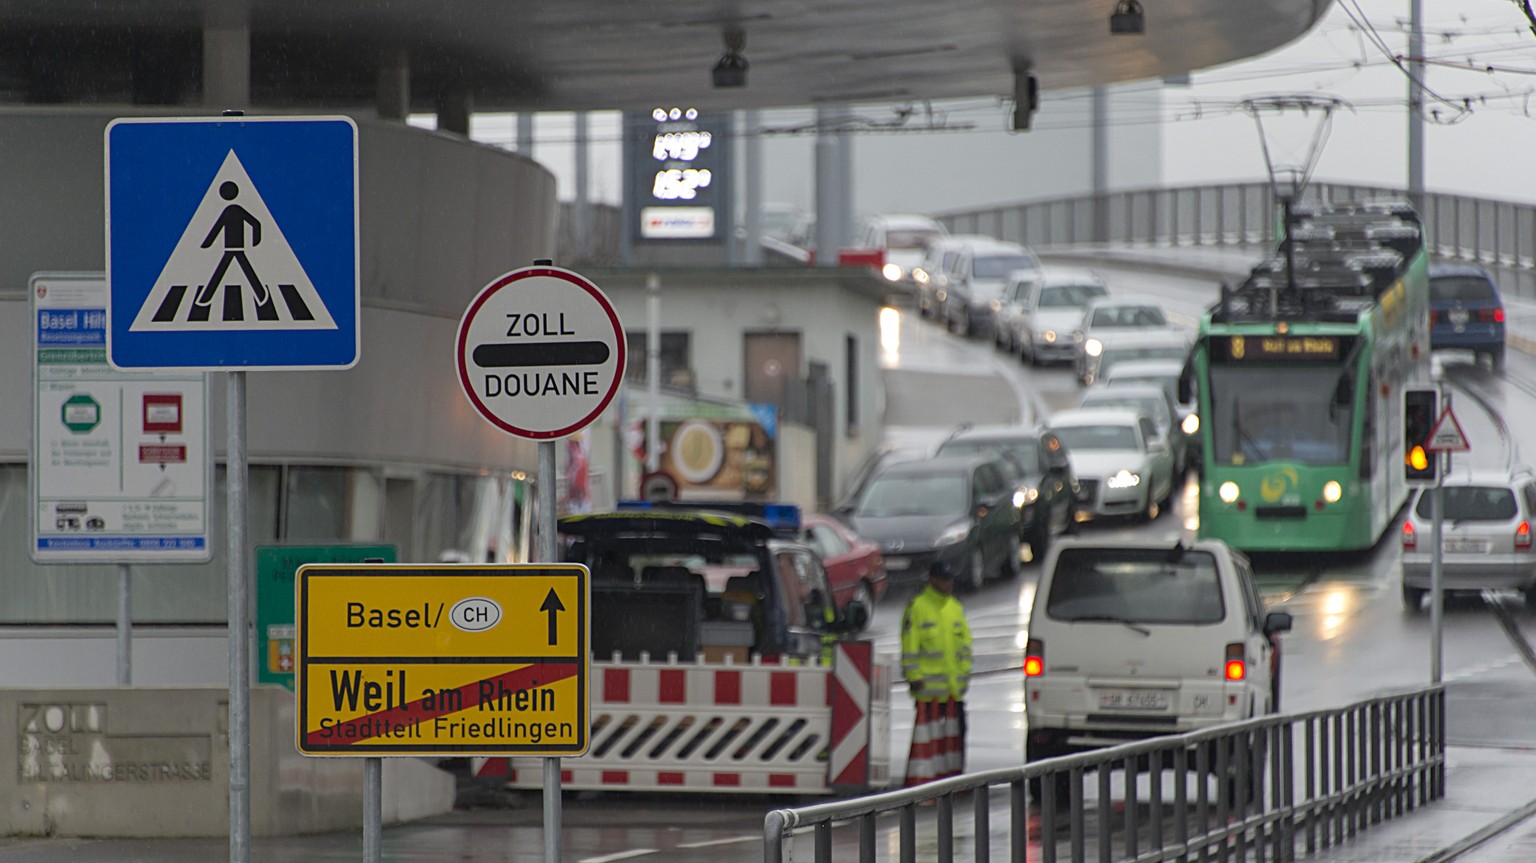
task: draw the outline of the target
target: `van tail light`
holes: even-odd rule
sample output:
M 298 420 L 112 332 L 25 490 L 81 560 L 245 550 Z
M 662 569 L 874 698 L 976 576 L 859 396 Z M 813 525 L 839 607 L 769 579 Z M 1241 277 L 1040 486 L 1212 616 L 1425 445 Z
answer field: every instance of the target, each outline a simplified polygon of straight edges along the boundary
M 1226 646 L 1226 656 L 1224 666 L 1224 678 L 1228 681 L 1243 681 L 1246 676 L 1245 644 L 1241 643 L 1231 643 Z
M 1026 643 L 1024 666 L 1025 677 L 1040 677 L 1043 673 L 1043 641 L 1031 638 Z
M 1516 551 L 1530 551 L 1532 548 L 1532 536 L 1530 522 L 1522 520 L 1516 528 L 1514 543 Z
M 1402 528 L 1402 548 L 1406 550 L 1414 550 L 1416 547 L 1416 532 L 1411 522 L 1405 521 Z

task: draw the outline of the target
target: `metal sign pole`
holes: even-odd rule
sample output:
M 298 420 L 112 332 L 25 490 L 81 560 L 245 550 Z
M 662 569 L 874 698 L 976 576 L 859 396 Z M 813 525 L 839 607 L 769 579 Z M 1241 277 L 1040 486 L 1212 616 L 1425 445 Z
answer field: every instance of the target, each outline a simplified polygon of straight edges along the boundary
M 556 530 L 556 445 L 553 441 L 545 440 L 538 443 L 539 480 L 538 485 L 539 520 L 539 562 L 549 563 L 558 562 Z M 562 850 L 561 772 L 559 757 L 544 757 L 543 762 L 543 820 L 545 863 L 560 863 Z
M 382 767 L 383 759 L 379 757 L 369 757 L 364 759 L 364 770 L 363 857 L 364 863 L 382 863 Z
M 1432 554 L 1431 559 L 1431 684 L 1439 684 L 1442 679 L 1442 547 L 1442 502 L 1441 497 L 1442 475 L 1449 462 L 1448 456 L 1442 459 L 1442 471 L 1437 472 L 1434 484 L 1430 491 L 1431 517 L 1432 526 L 1431 537 Z M 1432 454 L 1431 458 L 1440 458 L 1439 454 Z
M 250 863 L 250 827 L 249 772 L 250 756 L 249 711 L 249 655 L 246 562 L 246 519 L 248 457 L 246 436 L 247 416 L 246 372 L 230 371 L 227 377 L 226 400 L 227 448 L 227 516 L 229 664 L 230 830 L 230 863 Z
M 132 628 L 131 607 L 131 564 L 119 563 L 117 567 L 118 581 L 117 646 L 117 662 L 116 681 L 118 686 L 127 686 L 131 684 L 132 675 L 131 651 Z

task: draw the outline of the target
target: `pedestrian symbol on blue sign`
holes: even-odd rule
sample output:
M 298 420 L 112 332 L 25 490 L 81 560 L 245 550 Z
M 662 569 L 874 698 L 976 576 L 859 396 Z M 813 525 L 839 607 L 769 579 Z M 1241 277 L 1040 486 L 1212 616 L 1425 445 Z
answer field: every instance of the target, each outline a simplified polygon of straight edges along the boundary
M 235 152 L 229 152 L 129 329 L 134 330 L 249 330 L 335 329 L 336 325 Z
M 108 348 L 111 364 L 122 368 L 237 369 L 345 368 L 357 362 L 359 333 L 356 128 L 348 118 L 239 118 L 209 119 L 119 119 L 108 126 L 106 143 L 109 310 Z

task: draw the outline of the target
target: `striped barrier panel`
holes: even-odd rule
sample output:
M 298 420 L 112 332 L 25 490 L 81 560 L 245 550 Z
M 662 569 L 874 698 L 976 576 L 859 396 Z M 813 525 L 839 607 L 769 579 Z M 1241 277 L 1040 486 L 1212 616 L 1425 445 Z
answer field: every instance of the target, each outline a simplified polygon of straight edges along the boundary
M 880 723 L 871 719 L 872 676 L 882 670 L 884 728 L 889 727 L 889 664 L 876 664 L 868 642 L 839 643 L 834 667 L 779 664 L 726 665 L 637 662 L 592 663 L 592 747 L 584 757 L 561 759 L 561 786 L 574 790 L 685 791 L 816 794 L 844 787 L 869 787 L 874 780 L 889 781 L 889 752 L 871 758 L 870 741 Z M 475 774 L 482 778 L 504 777 L 509 787 L 539 789 L 543 780 L 540 758 L 491 758 L 476 761 Z

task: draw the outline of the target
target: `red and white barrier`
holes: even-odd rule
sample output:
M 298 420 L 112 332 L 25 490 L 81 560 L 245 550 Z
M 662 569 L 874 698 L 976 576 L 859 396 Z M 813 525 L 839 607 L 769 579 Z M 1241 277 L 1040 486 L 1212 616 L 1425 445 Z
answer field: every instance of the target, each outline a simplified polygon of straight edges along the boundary
M 839 643 L 834 666 L 778 664 L 725 665 L 640 662 L 593 662 L 591 748 L 585 757 L 562 759 L 562 787 L 578 790 L 697 791 L 810 794 L 831 792 L 832 785 L 866 787 L 889 780 L 889 752 L 870 753 L 873 732 L 888 725 L 890 665 L 875 663 L 871 644 Z M 476 775 L 483 778 L 505 777 L 509 787 L 542 788 L 542 765 L 539 759 L 477 759 Z

